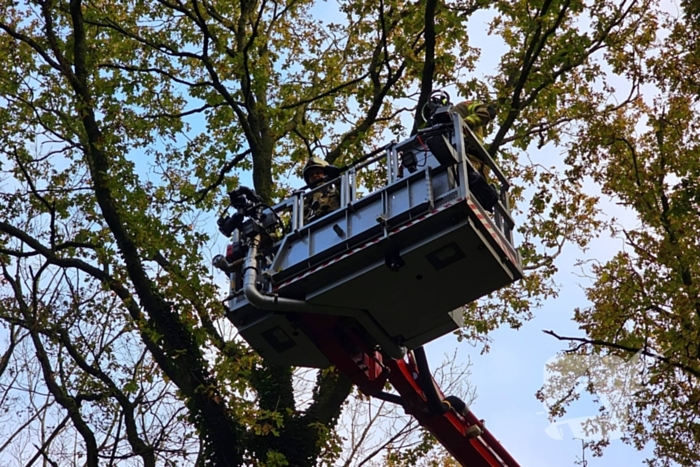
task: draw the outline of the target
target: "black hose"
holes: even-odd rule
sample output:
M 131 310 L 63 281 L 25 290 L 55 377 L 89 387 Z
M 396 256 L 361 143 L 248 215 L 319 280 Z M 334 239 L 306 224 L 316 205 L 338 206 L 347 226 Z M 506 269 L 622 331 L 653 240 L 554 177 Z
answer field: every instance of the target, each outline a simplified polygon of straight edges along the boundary
M 290 226 L 286 226 L 283 221 L 281 217 L 279 215 L 273 208 L 266 204 L 261 204 L 261 206 L 271 211 L 276 219 L 277 222 L 280 227 L 283 234 L 285 235 L 291 232 L 291 224 Z
M 375 394 L 372 394 L 372 396 L 378 399 L 396 404 L 405 407 L 402 399 L 400 396 L 382 391 Z
M 444 401 L 450 404 L 453 409 L 458 413 L 464 417 L 467 417 L 469 410 L 465 402 L 456 396 L 447 396 Z
M 439 395 L 430 372 L 424 348 L 421 346 L 413 350 L 416 362 L 419 372 L 418 379 L 418 383 L 427 398 L 428 405 L 432 412 L 436 414 L 444 414 L 449 408 L 443 403 Z

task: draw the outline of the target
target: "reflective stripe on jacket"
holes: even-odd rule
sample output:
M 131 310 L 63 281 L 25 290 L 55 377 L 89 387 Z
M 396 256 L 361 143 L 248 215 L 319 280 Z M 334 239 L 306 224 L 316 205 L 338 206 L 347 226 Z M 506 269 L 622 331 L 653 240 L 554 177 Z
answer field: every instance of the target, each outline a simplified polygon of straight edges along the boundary
M 491 120 L 491 116 L 488 110 L 488 106 L 482 102 L 474 101 L 465 101 L 453 106 L 452 111 L 458 113 L 476 135 L 479 140 L 483 142 L 484 134 L 484 128 Z

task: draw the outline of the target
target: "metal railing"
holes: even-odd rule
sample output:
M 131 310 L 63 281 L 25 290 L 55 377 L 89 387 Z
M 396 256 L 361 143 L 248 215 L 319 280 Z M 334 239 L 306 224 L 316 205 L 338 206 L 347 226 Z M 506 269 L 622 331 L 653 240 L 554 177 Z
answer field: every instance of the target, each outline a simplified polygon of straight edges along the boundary
M 358 190 L 361 178 L 360 173 L 374 165 L 381 164 L 376 170 L 383 170 L 385 185 L 377 188 L 369 194 L 400 181 L 404 176 L 398 148 L 405 148 L 417 142 L 427 134 L 444 134 L 449 135 L 459 160 L 453 170 L 462 174 L 457 178 L 468 187 L 468 171 L 478 172 L 468 156 L 468 151 L 473 151 L 491 171 L 497 182 L 498 200 L 490 217 L 495 225 L 512 247 L 515 223 L 511 216 L 508 195 L 510 183 L 488 152 L 459 115 L 455 114 L 453 124 L 444 124 L 425 129 L 407 140 L 386 146 L 379 154 L 366 158 L 362 158 L 360 162 L 350 165 L 343 170 L 338 178 L 331 180 L 309 190 L 307 187 L 294 191 L 289 198 L 279 203 L 272 208 L 277 214 L 288 213 L 289 221 L 288 231 L 295 232 L 321 219 L 305 220 L 305 207 L 307 200 L 312 198 L 315 193 L 323 190 L 334 189 L 339 192 L 341 208 L 349 206 L 362 197 Z M 457 128 L 462 128 L 461 132 L 453 131 Z M 425 148 L 427 158 L 428 149 Z

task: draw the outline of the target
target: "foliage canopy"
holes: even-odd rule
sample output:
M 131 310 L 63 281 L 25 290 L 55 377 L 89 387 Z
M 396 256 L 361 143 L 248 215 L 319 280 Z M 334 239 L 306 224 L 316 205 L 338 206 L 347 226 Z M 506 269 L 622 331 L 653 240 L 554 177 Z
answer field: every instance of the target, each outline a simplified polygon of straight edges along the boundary
M 33 457 L 60 463 L 80 462 L 94 467 L 101 459 L 128 460 L 146 465 L 312 465 L 337 460 L 341 442 L 334 428 L 351 387 L 347 380 L 332 372 L 319 372 L 307 399 L 295 389 L 294 370 L 266 365 L 223 326 L 219 290 L 204 260 L 212 244 L 212 217 L 242 173 L 250 173 L 257 192 L 271 202 L 287 193 L 286 179 L 311 153 L 322 153 L 330 163 L 346 163 L 391 138 L 405 136 L 420 120 L 420 111 L 432 88 L 452 84 L 461 95 L 495 102 L 500 112 L 487 143 L 517 184 L 512 194 L 520 220 L 521 252 L 528 274 L 524 281 L 465 309 L 464 338 L 488 343 L 488 332 L 505 323 L 517 328 L 541 301 L 555 294 L 556 259 L 566 242 L 583 248 L 603 225 L 596 199 L 582 190 L 587 176 L 643 214 L 645 228 L 627 232 L 636 251 L 594 271 L 602 282 L 591 292 L 596 308 L 577 314 L 589 334 L 608 338 L 618 299 L 640 300 L 651 292 L 641 286 L 621 295 L 610 278 L 630 275 L 649 252 L 655 266 L 644 266 L 645 281 L 660 281 L 652 301 L 661 308 L 648 339 L 697 341 L 696 317 L 690 312 L 674 327 L 663 322 L 663 307 L 696 306 L 693 245 L 696 167 L 686 159 L 698 150 L 678 129 L 695 121 L 693 71 L 697 70 L 697 31 L 686 35 L 671 22 L 672 35 L 659 43 L 656 1 L 508 0 L 342 0 L 332 3 L 303 0 L 138 0 L 127 2 L 37 0 L 0 2 L 0 200 L 0 318 L 9 340 L 0 360 L 1 405 L 9 409 L 27 407 L 8 442 L 23 464 Z M 569 144 L 566 161 L 531 159 L 543 146 Z M 496 68 L 478 76 L 481 51 L 501 51 Z M 642 84 L 655 83 L 664 97 L 652 105 L 638 97 Z M 648 114 L 655 132 L 633 137 L 635 118 Z M 618 167 L 634 168 L 629 154 L 639 155 L 636 177 L 620 177 Z M 36 453 L 20 449 L 32 433 L 43 443 Z M 680 346 L 672 361 L 691 369 L 698 363 L 679 356 L 689 348 Z M 629 97 L 609 103 L 620 78 Z M 682 286 L 683 295 L 671 294 L 670 276 Z M 668 183 L 661 175 L 672 166 L 677 180 Z M 474 19 L 489 17 L 486 27 Z

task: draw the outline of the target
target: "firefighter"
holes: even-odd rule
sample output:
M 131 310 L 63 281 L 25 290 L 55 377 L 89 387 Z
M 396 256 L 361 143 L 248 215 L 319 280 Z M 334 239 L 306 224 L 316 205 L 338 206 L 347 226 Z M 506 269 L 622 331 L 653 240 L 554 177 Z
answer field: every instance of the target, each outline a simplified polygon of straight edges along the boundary
M 484 128 L 496 117 L 496 111 L 494 107 L 483 103 L 479 101 L 464 101 L 452 107 L 452 112 L 458 113 L 476 136 L 479 142 L 483 144 L 484 134 Z M 483 174 L 485 170 L 483 162 L 474 154 L 470 152 L 469 157 L 478 172 Z
M 490 176 L 488 168 L 484 162 L 475 151 L 467 147 L 467 155 L 476 172 L 469 170 L 469 183 L 472 190 L 483 207 L 490 212 L 493 212 L 493 206 L 498 202 L 498 195 L 496 190 L 489 184 L 490 180 Z M 476 136 L 479 142 L 483 144 L 484 134 L 485 127 L 496 117 L 496 108 L 479 101 L 464 101 L 452 107 L 451 112 L 458 113 Z
M 484 128 L 496 117 L 496 109 L 492 106 L 479 101 L 464 101 L 452 107 L 452 111 L 458 113 L 477 136 L 481 142 L 483 142 L 484 134 Z
M 305 200 L 304 217 L 304 222 L 317 219 L 339 208 L 340 206 L 340 194 L 337 188 L 334 184 L 328 184 L 321 189 L 312 192 Z M 332 165 L 320 158 L 314 156 L 308 160 L 303 169 L 303 177 L 309 188 L 313 189 L 320 185 L 325 181 L 331 180 L 339 176 L 340 172 L 338 168 Z

